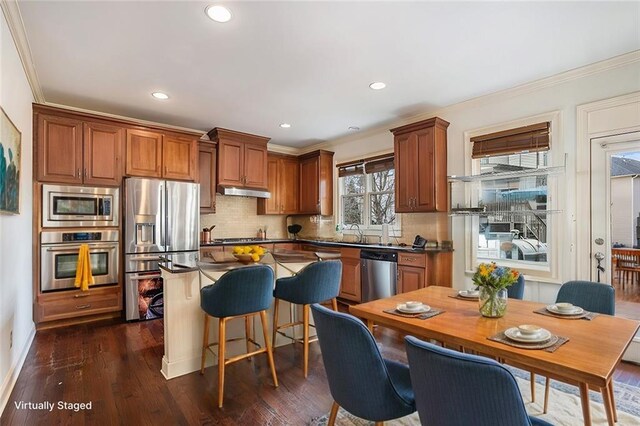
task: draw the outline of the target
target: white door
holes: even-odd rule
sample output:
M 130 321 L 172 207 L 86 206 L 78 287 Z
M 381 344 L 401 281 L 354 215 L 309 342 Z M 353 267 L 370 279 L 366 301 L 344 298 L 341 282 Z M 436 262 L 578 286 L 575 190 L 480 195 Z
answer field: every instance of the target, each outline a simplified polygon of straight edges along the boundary
M 634 151 L 640 151 L 640 132 L 591 139 L 591 277 L 591 281 L 598 281 L 598 272 L 600 272 L 600 282 L 611 284 L 611 248 L 612 244 L 611 237 L 611 157 L 617 154 Z M 598 258 L 601 258 L 600 265 L 602 269 L 598 271 Z

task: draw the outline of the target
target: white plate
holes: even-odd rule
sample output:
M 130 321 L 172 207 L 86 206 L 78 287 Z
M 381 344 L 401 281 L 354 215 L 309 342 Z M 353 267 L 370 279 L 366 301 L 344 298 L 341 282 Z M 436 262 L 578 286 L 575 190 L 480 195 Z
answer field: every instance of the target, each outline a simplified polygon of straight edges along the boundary
M 458 292 L 458 294 L 460 297 L 472 299 L 478 299 L 479 297 L 479 292 L 473 292 L 473 293 L 468 290 L 462 290 Z
M 417 308 L 415 309 L 408 309 L 404 303 L 402 304 L 397 305 L 396 309 L 401 312 L 404 313 L 425 313 L 429 311 L 431 306 L 423 304 Z
M 562 315 L 579 315 L 583 313 L 584 311 L 583 309 L 577 306 L 575 306 L 572 310 L 568 311 L 563 311 L 559 310 L 555 304 L 551 305 L 546 306 L 547 310 L 555 314 Z
M 551 333 L 545 329 L 541 329 L 538 333 L 531 335 L 525 335 L 520 332 L 517 327 L 513 327 L 508 329 L 504 332 L 505 336 L 512 340 L 519 342 L 532 343 L 538 343 L 543 342 L 547 340 L 551 337 Z

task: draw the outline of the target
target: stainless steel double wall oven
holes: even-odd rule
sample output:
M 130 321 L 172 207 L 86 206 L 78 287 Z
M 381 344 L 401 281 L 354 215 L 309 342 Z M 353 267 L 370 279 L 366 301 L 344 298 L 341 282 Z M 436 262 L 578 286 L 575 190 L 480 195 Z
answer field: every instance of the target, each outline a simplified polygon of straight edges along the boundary
M 42 292 L 69 290 L 75 290 L 75 278 L 80 245 L 84 243 L 88 244 L 92 269 L 96 286 L 117 284 L 119 279 L 120 246 L 118 235 L 119 215 L 119 189 L 90 187 L 52 185 L 44 184 L 42 188 L 42 230 L 40 236 L 40 287 Z

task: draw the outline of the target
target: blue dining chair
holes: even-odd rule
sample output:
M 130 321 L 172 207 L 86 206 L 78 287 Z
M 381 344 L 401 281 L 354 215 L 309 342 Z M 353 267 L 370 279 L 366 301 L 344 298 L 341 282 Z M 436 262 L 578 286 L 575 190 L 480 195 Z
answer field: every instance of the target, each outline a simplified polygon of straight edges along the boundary
M 405 339 L 411 378 L 415 395 L 415 400 L 421 423 L 426 425 L 449 426 L 506 426 L 551 425 L 543 420 L 528 415 L 516 381 L 511 372 L 499 363 L 489 358 L 458 352 L 428 343 L 408 335 Z
M 333 309 L 337 311 L 337 297 L 339 293 L 342 273 L 342 264 L 340 260 L 326 260 L 312 263 L 306 266 L 295 275 L 290 277 L 279 278 L 276 283 L 273 295 L 275 299 L 274 304 L 273 335 L 272 346 L 275 347 L 277 333 L 298 342 L 299 340 L 286 335 L 279 330 L 291 327 L 303 325 L 303 366 L 304 378 L 308 376 L 309 343 L 316 341 L 318 339 L 309 339 L 309 304 L 331 301 Z M 295 321 L 290 317 L 288 324 L 278 325 L 279 304 L 280 300 L 303 306 L 303 321 Z
M 204 331 L 200 373 L 204 374 L 207 349 L 213 353 L 212 346 L 218 345 L 218 407 L 222 408 L 223 404 L 225 365 L 266 352 L 275 388 L 278 384 L 268 329 L 266 311 L 271 306 L 274 277 L 273 271 L 269 266 L 263 265 L 238 268 L 225 273 L 213 284 L 200 288 L 201 307 L 204 312 Z M 226 325 L 229 320 L 243 316 L 245 323 L 245 337 L 226 340 Z M 241 339 L 246 341 L 247 353 L 243 355 L 225 359 L 226 342 Z M 250 321 L 255 316 L 260 316 L 265 344 L 262 349 L 253 339 L 252 329 Z M 208 343 L 210 317 L 218 318 L 218 342 Z M 250 343 L 259 349 L 251 351 Z
M 524 296 L 525 280 L 524 275 L 520 274 L 516 282 L 507 288 L 508 298 L 510 298 L 522 300 Z
M 556 303 L 567 302 L 580 307 L 587 311 L 592 312 L 609 315 L 615 315 L 615 289 L 611 285 L 587 281 L 575 280 L 577 281 L 569 281 L 562 285 L 556 297 Z M 546 377 L 545 386 L 545 393 L 543 409 L 543 413 L 547 413 L 550 382 L 549 377 Z M 602 393 L 609 392 L 613 396 L 613 382 L 610 383 L 611 389 L 605 388 L 600 389 Z M 614 418 L 617 422 L 617 412 L 614 403 Z
M 315 303 L 311 308 L 317 331 L 323 360 L 331 394 L 334 400 L 327 426 L 333 426 L 340 406 L 355 416 L 381 424 L 385 421 L 408 415 L 416 411 L 409 370 L 405 364 L 383 358 L 373 336 L 367 327 L 357 318 L 348 314 L 333 311 Z

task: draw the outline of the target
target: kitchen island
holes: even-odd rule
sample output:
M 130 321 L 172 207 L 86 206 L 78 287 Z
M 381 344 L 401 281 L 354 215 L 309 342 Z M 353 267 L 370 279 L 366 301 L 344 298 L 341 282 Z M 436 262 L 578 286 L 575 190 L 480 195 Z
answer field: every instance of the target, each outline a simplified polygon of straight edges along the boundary
M 170 257 L 160 265 L 164 286 L 164 351 L 161 370 L 166 380 L 200 370 L 203 334 L 203 312 L 200 307 L 200 288 L 211 284 L 226 272 L 233 269 L 250 266 L 238 262 L 232 257 L 223 255 L 198 264 L 180 256 Z M 267 253 L 259 262 L 273 267 L 275 278 L 291 276 L 308 264 L 318 261 L 323 254 L 298 251 L 279 250 L 274 253 Z M 279 322 L 288 322 L 289 313 L 292 308 L 294 317 L 301 317 L 301 307 L 281 301 L 279 317 Z M 227 331 L 227 338 L 244 337 L 244 321 L 230 321 Z M 244 341 L 227 343 L 227 356 L 233 356 L 244 353 L 246 349 Z M 290 344 L 291 340 L 278 335 L 274 347 Z M 211 326 L 209 340 L 214 343 L 218 339 L 216 326 Z M 269 326 L 269 336 L 273 329 L 273 311 L 271 307 L 268 312 Z M 254 333 L 255 339 L 260 345 L 265 345 L 261 333 Z M 207 357 L 207 366 L 216 365 L 217 357 Z M 201 273 L 199 267 L 206 273 Z M 300 332 L 294 336 L 299 337 Z

